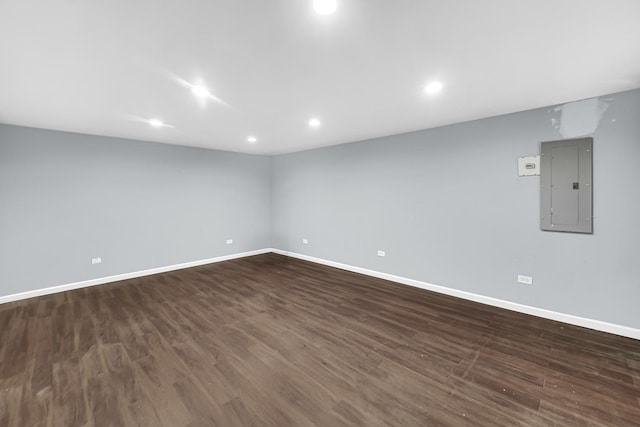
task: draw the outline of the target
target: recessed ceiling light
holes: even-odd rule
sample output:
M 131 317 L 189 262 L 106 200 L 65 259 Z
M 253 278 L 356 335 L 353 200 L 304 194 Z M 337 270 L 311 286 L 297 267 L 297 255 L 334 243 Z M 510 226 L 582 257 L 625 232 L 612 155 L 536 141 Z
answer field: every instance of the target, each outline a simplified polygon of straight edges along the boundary
M 155 119 L 150 119 L 148 122 L 151 126 L 156 127 L 162 127 L 166 125 L 160 120 L 156 119 Z
M 257 138 L 254 136 L 250 136 L 246 138 L 249 143 L 255 143 L 257 142 Z
M 313 118 L 309 120 L 308 124 L 312 127 L 319 127 L 321 123 L 319 119 L 315 118 Z
M 197 96 L 203 98 L 210 97 L 211 95 L 207 88 L 204 87 L 199 85 L 194 85 L 191 87 L 191 91 Z
M 424 91 L 429 94 L 433 94 L 437 93 L 441 91 L 443 87 L 443 83 L 438 81 L 433 81 L 428 84 L 424 87 Z
M 316 13 L 323 15 L 327 15 L 331 14 L 335 12 L 337 8 L 337 0 L 314 0 L 313 7 Z

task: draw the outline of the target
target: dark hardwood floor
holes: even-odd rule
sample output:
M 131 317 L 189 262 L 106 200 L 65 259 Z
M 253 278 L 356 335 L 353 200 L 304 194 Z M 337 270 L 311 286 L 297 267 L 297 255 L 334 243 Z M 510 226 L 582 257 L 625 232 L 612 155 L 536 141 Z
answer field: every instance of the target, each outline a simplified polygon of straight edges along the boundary
M 519 314 L 273 254 L 268 254 L 0 305 L 0 426 L 377 426 L 547 426 L 623 426 L 640 425 L 640 341 L 633 340 Z

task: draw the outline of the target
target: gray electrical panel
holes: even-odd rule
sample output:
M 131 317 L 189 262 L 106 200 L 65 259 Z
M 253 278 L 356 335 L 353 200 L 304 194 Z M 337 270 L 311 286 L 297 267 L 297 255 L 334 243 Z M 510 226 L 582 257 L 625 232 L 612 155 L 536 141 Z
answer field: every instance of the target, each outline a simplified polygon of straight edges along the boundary
M 541 184 L 541 230 L 581 233 L 593 233 L 592 182 L 592 162 L 593 138 L 580 138 L 578 139 L 543 142 L 541 146 L 540 174 Z

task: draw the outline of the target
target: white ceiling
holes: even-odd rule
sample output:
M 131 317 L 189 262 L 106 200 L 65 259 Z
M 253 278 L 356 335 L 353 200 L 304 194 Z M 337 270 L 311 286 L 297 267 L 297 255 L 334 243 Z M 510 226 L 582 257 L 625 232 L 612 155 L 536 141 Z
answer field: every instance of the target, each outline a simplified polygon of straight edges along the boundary
M 282 153 L 388 135 L 560 103 L 640 87 L 640 0 L 338 0 L 338 12 L 329 16 L 316 15 L 309 0 L 0 0 L 0 122 L 4 123 L 252 153 Z M 221 101 L 196 99 L 187 84 L 202 83 Z M 432 79 L 444 82 L 443 92 L 430 97 L 422 88 Z M 175 127 L 154 128 L 141 120 L 157 118 Z M 319 118 L 323 125 L 314 129 L 307 126 L 311 117 Z M 258 143 L 246 142 L 249 135 L 256 135 Z

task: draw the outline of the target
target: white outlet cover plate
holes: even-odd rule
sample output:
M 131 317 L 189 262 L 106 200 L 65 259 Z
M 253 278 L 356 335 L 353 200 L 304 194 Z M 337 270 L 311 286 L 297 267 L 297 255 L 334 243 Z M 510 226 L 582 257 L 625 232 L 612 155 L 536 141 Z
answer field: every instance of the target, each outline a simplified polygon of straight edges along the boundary
M 302 239 L 302 243 L 304 244 L 308 244 L 308 239 Z
M 540 176 L 540 156 L 526 156 L 524 157 L 518 157 L 518 176 Z
M 385 257 L 386 255 L 385 251 L 378 250 L 377 255 L 380 257 Z
M 531 276 L 518 275 L 517 278 L 518 283 L 529 285 L 532 285 L 533 280 Z
M 233 240 L 231 239 L 227 239 L 226 242 L 226 244 L 232 244 L 233 242 Z

